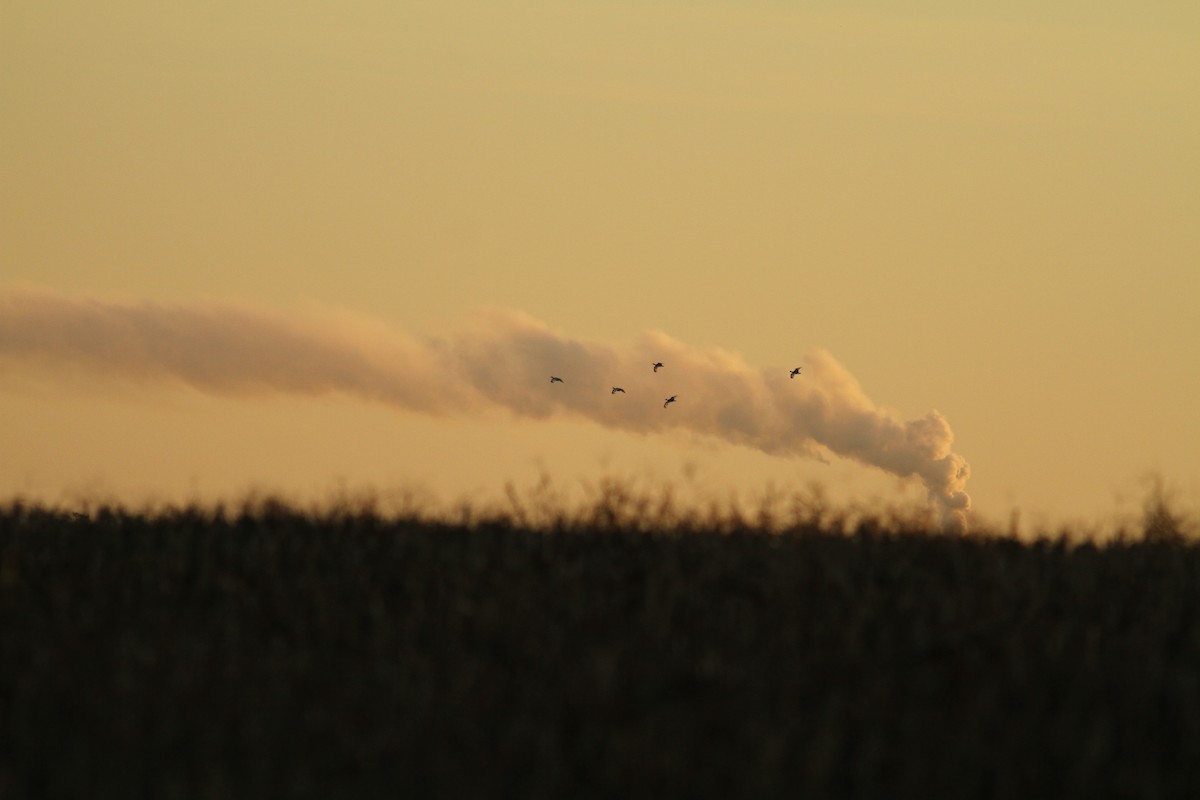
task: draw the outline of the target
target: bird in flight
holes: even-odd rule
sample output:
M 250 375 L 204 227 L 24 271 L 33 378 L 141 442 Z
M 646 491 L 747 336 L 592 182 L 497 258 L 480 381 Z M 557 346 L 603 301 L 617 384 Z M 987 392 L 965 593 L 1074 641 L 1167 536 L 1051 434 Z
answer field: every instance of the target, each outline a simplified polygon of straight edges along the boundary
M 658 369 L 664 366 L 662 362 L 656 362 L 652 365 L 653 367 L 653 371 L 657 373 Z
M 612 386 L 611 394 L 621 393 L 625 393 L 625 390 L 623 388 L 614 386 L 613 388 Z
M 665 408 L 671 403 L 676 402 L 677 395 L 673 395 L 668 398 L 664 401 L 663 407 Z
M 550 379 L 550 383 L 559 382 L 564 382 L 562 378 L 555 376 L 551 376 Z
M 790 371 L 789 378 L 793 378 L 801 373 L 801 368 L 797 367 Z

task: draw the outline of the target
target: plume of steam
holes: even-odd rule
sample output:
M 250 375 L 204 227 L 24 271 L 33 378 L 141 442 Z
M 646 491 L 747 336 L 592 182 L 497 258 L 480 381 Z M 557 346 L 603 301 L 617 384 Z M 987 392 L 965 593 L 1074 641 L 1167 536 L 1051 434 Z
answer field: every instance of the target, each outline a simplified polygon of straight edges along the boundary
M 76 298 L 48 291 L 23 289 L 0 292 L 0 359 L 31 364 L 81 367 L 137 379 L 182 382 L 212 394 L 279 392 L 307 394 L 338 392 L 426 414 L 462 414 L 498 407 L 534 419 L 573 414 L 612 428 L 647 433 L 675 427 L 781 456 L 821 454 L 825 450 L 901 476 L 921 479 L 948 528 L 965 531 L 969 466 L 951 449 L 954 434 L 938 411 L 905 422 L 874 405 L 851 374 L 825 350 L 808 351 L 804 380 L 789 380 L 785 369 L 754 369 L 736 354 L 719 349 L 698 350 L 659 332 L 646 332 L 631 346 L 622 347 L 564 337 L 526 314 L 495 311 L 481 314 L 469 328 L 448 339 L 419 338 L 346 315 L 289 315 L 232 303 L 129 303 Z M 608 390 L 616 382 L 626 388 L 628 395 L 613 399 Z M 665 412 L 660 402 L 671 393 L 681 399 Z M 654 359 L 668 366 L 656 375 L 649 368 Z M 561 375 L 566 382 L 549 386 L 548 375 Z

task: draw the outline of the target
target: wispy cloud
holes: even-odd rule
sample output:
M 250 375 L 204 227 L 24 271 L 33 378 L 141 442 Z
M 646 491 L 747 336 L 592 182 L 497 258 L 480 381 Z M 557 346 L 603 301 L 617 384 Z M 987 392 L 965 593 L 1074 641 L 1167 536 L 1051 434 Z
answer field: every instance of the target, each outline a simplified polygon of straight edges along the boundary
M 285 393 L 302 394 L 340 393 L 426 414 L 468 414 L 500 407 L 522 417 L 578 416 L 611 428 L 648 433 L 676 427 L 780 456 L 817 455 L 824 449 L 902 477 L 918 477 L 950 527 L 963 528 L 970 501 L 965 489 L 970 467 L 952 448 L 953 432 L 937 410 L 907 422 L 876 406 L 845 367 L 825 350 L 811 349 L 803 358 L 803 375 L 791 380 L 786 368 L 754 368 L 731 351 L 694 348 L 660 332 L 647 332 L 623 346 L 571 338 L 520 312 L 493 311 L 479 314 L 463 331 L 443 339 L 416 337 L 372 321 L 343 314 L 287 314 L 244 304 L 124 302 L 71 296 L 44 290 L 0 290 L 0 358 L 28 369 L 71 366 L 134 379 L 184 383 L 213 394 Z M 664 410 L 663 400 L 677 394 L 679 401 Z M 657 374 L 650 369 L 654 360 L 666 364 Z M 563 383 L 549 383 L 550 374 L 563 377 Z M 622 386 L 625 394 L 611 394 L 611 386 Z

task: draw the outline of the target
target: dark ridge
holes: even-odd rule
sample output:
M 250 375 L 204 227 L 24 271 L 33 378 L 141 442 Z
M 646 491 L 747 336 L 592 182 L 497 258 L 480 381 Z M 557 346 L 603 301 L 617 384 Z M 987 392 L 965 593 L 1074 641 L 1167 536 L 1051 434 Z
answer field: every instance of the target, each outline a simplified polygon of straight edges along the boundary
M 187 508 L 140 514 L 105 506 L 80 514 L 15 503 L 0 509 L 0 797 L 806 797 L 1200 797 L 1200 548 L 1177 536 L 1096 544 L 941 536 L 864 520 L 847 533 L 810 521 L 771 533 L 751 523 L 692 519 L 670 528 L 631 530 L 614 517 L 561 518 L 533 531 L 502 515 L 484 515 L 467 526 L 344 509 L 311 514 L 268 499 L 238 508 Z

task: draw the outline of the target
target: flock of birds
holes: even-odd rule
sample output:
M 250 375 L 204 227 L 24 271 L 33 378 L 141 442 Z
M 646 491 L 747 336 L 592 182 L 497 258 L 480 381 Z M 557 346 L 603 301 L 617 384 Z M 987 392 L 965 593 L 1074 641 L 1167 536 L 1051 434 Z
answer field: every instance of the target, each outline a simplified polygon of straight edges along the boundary
M 663 405 L 664 410 L 669 405 L 677 401 L 677 395 L 672 395 L 665 399 Z M 789 379 L 794 378 L 801 373 L 801 367 L 796 367 L 791 370 L 789 374 Z M 659 369 L 664 367 L 663 362 L 654 362 L 652 365 L 652 371 L 657 373 Z M 613 386 L 609 394 L 626 393 L 624 389 L 617 386 Z M 565 383 L 561 377 L 551 375 L 550 378 L 550 383 Z

